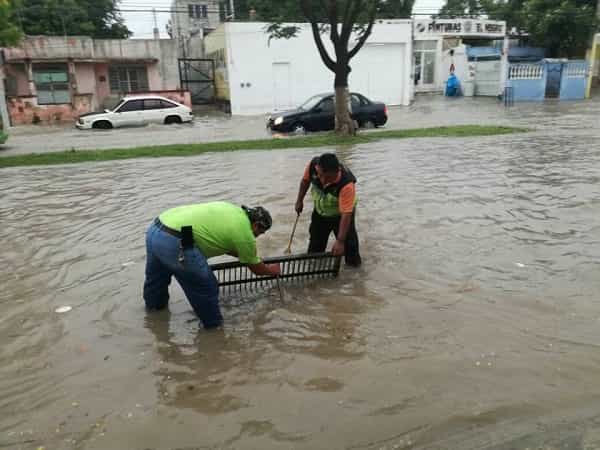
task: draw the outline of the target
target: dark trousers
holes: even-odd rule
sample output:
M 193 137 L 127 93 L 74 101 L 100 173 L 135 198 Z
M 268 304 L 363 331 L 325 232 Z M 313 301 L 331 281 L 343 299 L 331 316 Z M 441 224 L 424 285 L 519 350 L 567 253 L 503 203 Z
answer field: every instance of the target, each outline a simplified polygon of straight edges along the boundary
M 326 251 L 328 239 L 332 231 L 337 239 L 341 216 L 331 217 L 326 217 L 322 216 L 313 210 L 309 231 L 310 233 L 310 239 L 308 253 L 318 253 Z M 348 266 L 361 266 L 361 257 L 359 251 L 359 243 L 355 223 L 355 214 L 353 211 L 348 232 L 346 236 L 345 245 L 345 261 Z

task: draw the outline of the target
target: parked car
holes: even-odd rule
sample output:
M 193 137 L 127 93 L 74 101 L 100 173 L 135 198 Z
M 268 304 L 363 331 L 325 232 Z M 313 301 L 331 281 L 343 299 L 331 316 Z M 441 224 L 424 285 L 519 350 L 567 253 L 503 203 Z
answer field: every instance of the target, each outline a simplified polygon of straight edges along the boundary
M 122 99 L 113 110 L 106 110 L 103 112 L 93 112 L 80 115 L 76 125 L 78 129 L 88 129 L 92 128 L 107 129 L 125 126 L 138 126 L 150 123 L 172 124 L 192 121 L 194 116 L 190 108 L 184 105 L 163 97 L 147 95 L 149 96 L 129 96 Z
M 296 109 L 271 115 L 267 122 L 267 127 L 273 131 L 282 132 L 304 133 L 306 131 L 326 131 L 335 129 L 335 117 L 334 94 L 327 93 L 313 96 Z M 350 116 L 357 121 L 359 127 L 372 128 L 384 125 L 387 121 L 387 108 L 384 103 L 371 101 L 359 93 L 350 93 L 352 111 Z

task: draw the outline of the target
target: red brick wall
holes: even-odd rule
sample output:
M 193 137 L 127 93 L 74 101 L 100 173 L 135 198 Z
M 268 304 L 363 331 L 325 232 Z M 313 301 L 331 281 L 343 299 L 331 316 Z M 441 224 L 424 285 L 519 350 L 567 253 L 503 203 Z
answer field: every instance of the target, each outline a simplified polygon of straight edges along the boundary
M 87 94 L 83 95 L 73 95 L 73 104 L 47 105 L 37 105 L 37 97 L 9 97 L 8 104 L 9 113 L 13 125 L 40 124 L 48 124 L 69 122 L 73 122 L 77 119 L 79 115 L 91 111 L 91 95 Z

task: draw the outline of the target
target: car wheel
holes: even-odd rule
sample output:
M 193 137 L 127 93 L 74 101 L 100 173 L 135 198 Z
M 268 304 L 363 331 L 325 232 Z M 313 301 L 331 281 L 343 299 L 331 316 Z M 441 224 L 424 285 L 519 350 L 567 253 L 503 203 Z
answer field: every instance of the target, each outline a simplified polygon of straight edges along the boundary
M 365 129 L 371 129 L 376 128 L 375 122 L 371 120 L 367 120 L 363 122 L 361 126 Z
M 297 123 L 293 125 L 292 124 L 291 131 L 292 133 L 298 135 L 302 135 L 306 134 L 306 129 L 303 123 Z
M 112 129 L 113 127 L 112 123 L 108 121 L 104 120 L 100 120 L 93 123 L 92 128 L 97 129 Z
M 167 118 L 166 116 L 164 123 L 168 125 L 173 124 L 178 124 L 182 123 L 181 117 L 177 116 L 168 116 Z

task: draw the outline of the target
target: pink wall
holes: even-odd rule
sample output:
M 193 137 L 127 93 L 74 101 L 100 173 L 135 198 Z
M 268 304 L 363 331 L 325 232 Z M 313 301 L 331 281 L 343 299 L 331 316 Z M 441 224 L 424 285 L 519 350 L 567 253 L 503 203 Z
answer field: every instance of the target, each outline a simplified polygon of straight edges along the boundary
M 96 93 L 96 78 L 94 64 L 92 63 L 75 63 L 75 69 L 76 79 L 79 93 Z
M 8 99 L 8 106 L 9 112 L 13 125 L 18 125 L 42 123 L 49 124 L 63 122 L 73 122 L 82 114 L 91 110 L 91 95 L 73 95 L 72 104 L 50 105 L 37 106 L 37 97 L 13 97 Z
M 161 90 L 165 89 L 163 81 L 159 71 L 158 64 L 155 63 L 147 66 L 148 86 L 151 91 L 156 90 Z
M 95 65 L 96 91 L 96 108 L 101 108 L 105 99 L 110 96 L 109 69 L 109 65 L 106 63 L 100 63 Z M 100 81 L 103 79 L 105 81 Z
M 17 95 L 22 96 L 30 94 L 28 81 L 24 65 L 12 65 L 6 64 L 4 69 L 6 78 L 11 77 L 16 79 L 17 85 Z

